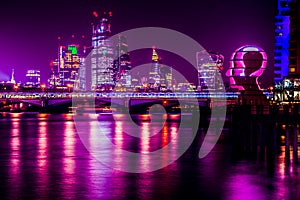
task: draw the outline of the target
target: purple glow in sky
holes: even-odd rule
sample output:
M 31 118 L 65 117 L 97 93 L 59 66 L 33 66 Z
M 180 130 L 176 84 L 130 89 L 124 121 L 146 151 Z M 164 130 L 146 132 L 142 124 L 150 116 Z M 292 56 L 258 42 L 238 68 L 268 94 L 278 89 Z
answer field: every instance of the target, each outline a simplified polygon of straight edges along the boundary
M 229 67 L 230 54 L 239 47 L 248 44 L 260 46 L 265 50 L 268 56 L 268 64 L 267 69 L 263 76 L 267 84 L 271 84 L 273 80 L 274 21 L 276 10 L 276 0 L 253 0 L 249 1 L 239 0 L 200 0 L 196 1 L 192 0 L 183 1 L 175 0 L 145 0 L 141 1 L 133 0 L 53 0 L 29 0 L 25 1 L 17 0 L 1 1 L 0 6 L 0 71 L 10 76 L 12 68 L 15 68 L 16 81 L 24 81 L 26 69 L 41 69 L 42 82 L 46 82 L 50 70 L 49 63 L 57 54 L 57 37 L 61 36 L 63 41 L 70 41 L 73 33 L 75 37 L 75 41 L 83 35 L 86 36 L 86 43 L 90 45 L 91 31 L 91 23 L 95 9 L 99 13 L 108 10 L 113 11 L 112 26 L 112 33 L 115 34 L 119 32 L 134 28 L 151 26 L 167 28 L 182 32 L 196 40 L 208 51 L 220 52 L 225 58 L 225 70 Z M 162 57 L 167 65 L 177 65 L 172 59 Z M 132 59 L 133 66 L 139 62 Z M 180 71 L 181 66 L 174 66 Z M 150 63 L 151 55 L 148 57 Z

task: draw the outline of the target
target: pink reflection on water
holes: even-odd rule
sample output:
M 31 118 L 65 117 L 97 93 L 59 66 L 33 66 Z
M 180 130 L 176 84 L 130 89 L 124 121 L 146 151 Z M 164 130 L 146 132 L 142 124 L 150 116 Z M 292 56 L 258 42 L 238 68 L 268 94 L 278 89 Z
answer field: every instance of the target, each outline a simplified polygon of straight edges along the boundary
M 74 191 L 76 191 L 77 177 L 80 175 L 75 173 L 76 162 L 75 161 L 76 157 L 75 150 L 76 132 L 74 128 L 74 123 L 71 121 L 65 121 L 64 123 L 63 144 L 62 142 L 63 150 L 63 154 L 62 161 L 63 165 L 62 169 L 63 173 L 62 182 L 62 195 L 65 197 L 74 198 Z
M 91 155 L 88 164 L 89 171 L 88 169 L 87 174 L 89 177 L 89 196 L 96 197 L 99 199 L 109 199 L 106 198 L 116 194 L 109 193 L 110 189 L 110 185 L 113 180 L 111 179 L 113 171 L 108 167 L 104 165 L 97 159 Z M 85 125 L 89 148 L 94 150 L 98 149 L 98 145 L 106 145 L 105 138 L 99 138 L 100 135 L 99 130 L 100 126 L 102 132 L 107 133 L 111 130 L 105 122 L 92 121 Z M 111 160 L 113 156 L 112 152 L 107 151 L 107 160 Z M 119 180 L 115 185 L 120 184 L 124 186 Z M 121 131 L 121 127 L 119 127 L 118 133 L 119 135 Z M 117 141 L 120 142 L 121 139 Z
M 39 132 L 38 141 L 38 152 L 37 159 L 39 170 L 43 170 L 46 168 L 47 168 L 48 155 L 48 151 L 47 134 L 48 133 L 47 126 L 47 122 L 43 121 L 40 121 L 39 124 L 39 129 L 38 127 Z
M 50 114 L 44 113 L 39 113 L 38 116 L 39 121 L 42 121 L 47 120 L 47 119 L 49 115 Z
M 48 167 L 49 152 L 48 151 L 48 135 L 47 122 L 45 121 L 39 121 L 38 126 L 38 143 L 37 162 L 37 171 L 38 177 L 37 181 L 38 181 L 39 188 L 38 192 L 43 193 L 39 195 L 41 196 L 46 196 L 47 194 L 47 190 L 49 182 Z
M 66 122 L 65 122 L 64 141 L 63 140 L 64 154 L 63 162 L 64 166 L 64 172 L 67 174 L 74 174 L 75 164 L 75 131 L 73 126 L 73 122 L 69 121 L 68 121 Z M 72 180 L 67 180 L 70 181 Z
M 290 171 L 291 165 L 287 166 L 285 162 L 285 147 L 283 146 L 279 147 L 281 148 L 281 152 L 279 156 L 278 157 L 278 173 L 279 177 L 281 180 L 285 179 L 287 173 L 291 172 Z
M 123 164 L 124 160 L 123 159 L 122 153 L 123 141 L 123 122 L 121 121 L 116 121 L 115 124 L 115 133 L 113 139 L 112 137 L 115 146 L 114 151 L 114 162 L 119 164 Z
M 9 172 L 11 180 L 11 184 L 16 187 L 15 192 L 17 195 L 19 191 L 16 190 L 21 186 L 22 183 L 21 178 L 20 172 L 21 174 L 21 168 L 20 141 L 20 124 L 19 120 L 14 121 L 12 122 L 11 135 L 10 147 L 11 151 L 10 156 L 9 162 L 10 160 L 9 167 Z
M 240 173 L 230 177 L 229 181 L 227 185 L 227 191 L 228 195 L 226 195 L 226 200 L 252 200 L 256 200 L 267 199 L 263 190 L 261 186 L 257 181 L 257 177 L 254 175 Z
M 139 164 L 140 168 L 144 169 L 148 169 L 149 165 L 151 164 L 149 159 L 151 158 L 145 154 L 148 154 L 150 151 L 150 136 L 151 134 L 149 129 L 150 129 L 149 125 L 151 124 L 148 122 L 143 122 L 141 125 L 142 130 L 141 134 L 140 143 L 141 141 L 140 147 L 141 145 L 141 156 L 139 162 Z
M 12 153 L 11 152 L 10 164 L 11 174 L 15 174 L 14 175 L 20 172 L 20 130 L 20 123 L 19 121 L 15 121 L 13 122 L 12 123 L 11 136 L 11 140 L 10 144 Z
M 277 166 L 276 177 L 278 177 L 278 179 L 275 183 L 277 187 L 277 188 L 275 196 L 279 199 L 294 199 L 299 198 L 300 193 L 298 189 L 297 190 L 299 183 L 300 182 L 294 181 L 297 180 L 299 175 L 298 176 L 299 170 L 300 168 L 298 164 L 293 163 L 293 157 L 292 152 L 293 154 L 292 148 L 290 152 L 290 163 L 286 163 L 286 157 L 285 146 L 280 146 L 281 152 L 277 159 Z M 298 151 L 299 153 L 299 149 L 298 147 Z
M 163 147 L 168 144 L 169 140 L 168 139 L 168 128 L 166 124 L 165 124 L 162 130 L 162 147 Z
M 179 131 L 176 123 L 170 123 L 169 132 L 170 130 L 170 137 L 169 141 L 172 142 L 172 154 L 168 155 L 173 157 L 175 157 L 173 158 L 172 159 L 172 160 L 176 157 L 178 156 L 177 154 L 178 142 L 179 136 L 178 131 Z
M 141 136 L 141 153 L 149 153 L 150 149 L 150 139 L 149 135 L 150 137 L 149 123 L 147 122 L 143 122 L 141 125 L 142 129 Z
M 168 146 L 169 141 L 168 130 L 168 125 L 165 123 L 162 129 L 162 139 L 161 137 L 162 148 L 164 148 L 167 144 Z M 164 163 L 164 165 L 167 165 L 169 154 L 169 153 L 167 149 L 163 149 L 163 151 L 162 155 L 164 156 L 162 160 Z

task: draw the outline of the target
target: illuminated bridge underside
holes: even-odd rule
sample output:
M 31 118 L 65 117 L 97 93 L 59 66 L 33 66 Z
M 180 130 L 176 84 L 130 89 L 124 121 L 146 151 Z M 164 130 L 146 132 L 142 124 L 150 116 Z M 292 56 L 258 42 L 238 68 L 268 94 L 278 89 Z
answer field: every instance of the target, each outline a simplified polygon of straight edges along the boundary
M 153 98 L 157 99 L 158 98 L 188 98 L 186 99 L 193 98 L 218 98 L 222 99 L 227 98 L 233 99 L 237 98 L 240 93 L 238 92 L 231 92 L 221 93 L 215 92 L 211 93 L 205 92 L 198 92 L 176 93 L 99 93 L 87 92 L 61 93 L 59 92 L 55 93 L 51 92 L 47 93 L 46 92 L 42 93 L 31 93 L 25 92 L 27 93 L 19 92 L 0 92 L 0 99 L 32 99 L 47 98 L 51 99 L 72 98 L 122 98 L 126 97 L 133 98 Z
M 40 107 L 61 105 L 64 104 L 71 104 L 72 100 L 78 102 L 95 102 L 95 106 L 104 105 L 109 105 L 112 101 L 114 105 L 127 106 L 130 99 L 130 106 L 148 105 L 158 103 L 163 104 L 167 106 L 173 106 L 179 103 L 177 101 L 182 101 L 187 104 L 192 105 L 204 105 L 211 99 L 215 101 L 233 100 L 238 97 L 239 93 L 228 92 L 226 93 L 171 93 L 90 93 L 92 92 L 86 93 L 74 93 L 33 93 L 12 92 L 0 93 L 0 103 L 12 103 L 10 104 L 24 103 L 34 105 Z

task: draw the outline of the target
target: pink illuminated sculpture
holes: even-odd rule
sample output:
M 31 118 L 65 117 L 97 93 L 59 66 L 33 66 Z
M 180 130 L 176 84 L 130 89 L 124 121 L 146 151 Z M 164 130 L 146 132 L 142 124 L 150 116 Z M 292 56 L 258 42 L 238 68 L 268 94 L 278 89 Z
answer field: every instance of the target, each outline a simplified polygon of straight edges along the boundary
M 262 49 L 260 47 L 247 45 L 239 48 L 233 54 L 230 61 L 230 67 L 226 74 L 230 79 L 230 84 L 232 88 L 237 88 L 240 90 L 253 90 L 260 89 L 258 82 L 258 77 L 260 77 L 266 68 L 267 58 L 266 52 Z
M 231 88 L 236 88 L 242 92 L 239 98 L 240 103 L 247 104 L 266 104 L 267 101 L 265 96 L 263 94 L 258 83 L 258 79 L 263 73 L 266 68 L 267 60 L 267 56 L 265 51 L 259 47 L 250 45 L 249 45 L 238 48 L 234 53 L 231 58 L 230 62 L 230 66 L 226 74 L 230 79 L 230 84 Z

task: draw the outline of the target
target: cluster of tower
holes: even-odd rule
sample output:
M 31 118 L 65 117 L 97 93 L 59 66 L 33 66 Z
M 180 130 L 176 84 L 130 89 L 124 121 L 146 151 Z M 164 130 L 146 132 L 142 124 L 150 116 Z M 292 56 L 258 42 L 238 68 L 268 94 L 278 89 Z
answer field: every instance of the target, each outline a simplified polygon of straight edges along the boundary
M 95 21 L 92 26 L 92 37 L 91 46 L 87 47 L 85 45 L 73 44 L 64 46 L 60 44 L 58 52 L 58 58 L 51 62 L 51 76 L 49 79 L 49 87 L 58 89 L 61 88 L 68 89 L 73 88 L 79 90 L 89 91 L 93 90 L 100 91 L 111 91 L 115 88 L 130 88 L 134 90 L 138 88 L 144 91 L 165 91 L 178 89 L 180 84 L 173 84 L 173 75 L 172 68 L 162 64 L 162 59 L 159 57 L 155 46 L 152 50 L 152 63 L 150 64 L 148 77 L 140 77 L 136 78 L 131 72 L 131 64 L 127 41 L 126 37 L 122 35 L 118 35 L 116 40 L 112 42 L 111 35 L 111 24 L 112 12 L 105 12 L 100 16 L 94 11 Z M 220 90 L 224 89 L 224 84 L 221 75 L 223 69 L 224 57 L 220 53 L 201 51 L 196 54 L 198 73 L 198 90 L 202 91 L 209 90 Z M 231 66 L 227 75 L 231 78 L 232 86 L 239 89 L 241 87 L 235 87 L 232 81 L 234 76 L 236 81 L 240 77 L 246 77 L 246 64 L 236 65 L 237 62 L 247 62 L 247 56 L 251 54 L 246 52 L 257 52 L 257 55 L 266 55 L 260 48 L 253 46 L 246 46 L 238 53 L 235 52 L 231 60 Z
M 172 88 L 172 68 L 168 66 L 162 64 L 162 58 L 158 56 L 158 55 L 154 46 L 152 50 L 152 63 L 150 66 L 149 74 L 147 82 L 147 89 L 151 91 L 164 91 L 168 90 Z
M 50 79 L 48 80 L 50 88 L 71 88 L 84 90 L 88 90 L 111 91 L 117 83 L 121 83 L 124 86 L 131 86 L 131 77 L 128 71 L 131 69 L 131 65 L 126 38 L 123 36 L 119 36 L 119 41 L 115 45 L 109 38 L 111 35 L 111 22 L 112 12 L 104 12 L 101 17 L 94 11 L 95 21 L 92 28 L 92 42 L 91 46 L 87 47 L 83 45 L 73 44 L 65 46 L 59 44 L 58 58 L 51 62 L 51 71 L 52 71 Z

